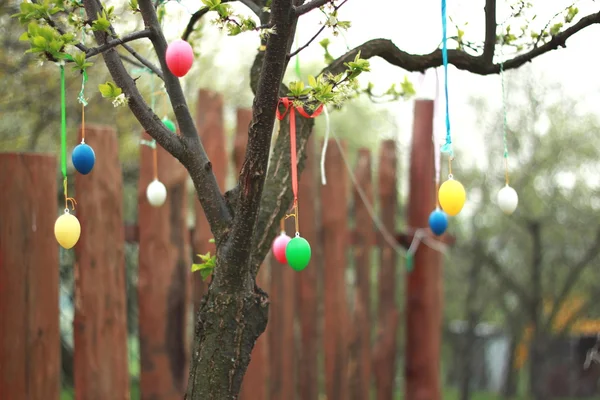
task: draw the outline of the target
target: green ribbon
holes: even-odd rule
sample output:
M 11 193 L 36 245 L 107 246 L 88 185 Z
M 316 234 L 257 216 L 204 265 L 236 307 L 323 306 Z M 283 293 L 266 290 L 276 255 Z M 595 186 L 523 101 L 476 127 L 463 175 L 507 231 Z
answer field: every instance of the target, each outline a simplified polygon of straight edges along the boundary
M 300 66 L 300 62 L 299 53 L 297 53 L 295 57 L 295 72 L 298 78 L 301 79 L 302 79 L 301 71 Z M 298 35 L 298 31 L 296 28 L 296 40 L 295 38 L 296 44 L 296 49 L 297 51 L 299 47 L 299 43 L 298 41 L 299 37 Z
M 61 79 L 61 168 L 63 176 L 66 180 L 67 176 L 67 140 L 66 117 L 66 91 L 65 76 L 64 65 L 62 64 L 60 65 Z
M 88 80 L 88 75 L 86 69 L 83 69 L 82 72 L 83 77 L 82 80 L 82 84 L 81 89 L 79 93 L 78 98 L 79 103 L 83 104 L 83 106 L 87 106 L 88 104 L 84 96 L 85 85 Z

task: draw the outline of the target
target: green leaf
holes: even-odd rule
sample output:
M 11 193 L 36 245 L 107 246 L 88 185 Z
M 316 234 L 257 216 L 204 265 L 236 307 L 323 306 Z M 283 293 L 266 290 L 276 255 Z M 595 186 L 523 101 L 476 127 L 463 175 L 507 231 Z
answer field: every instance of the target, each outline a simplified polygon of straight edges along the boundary
M 101 93 L 104 98 L 115 98 L 119 96 L 122 92 L 122 89 L 112 82 L 106 82 L 105 84 L 101 84 L 99 85 L 99 89 Z
M 550 28 L 550 34 L 553 36 L 558 34 L 563 26 L 563 24 L 564 23 L 560 22 L 555 24 Z
M 214 238 L 210 238 L 212 239 L 209 239 L 209 243 L 215 243 L 215 239 Z
M 212 274 L 213 270 L 212 268 L 210 269 L 204 269 L 200 270 L 201 277 L 204 282 L 211 274 Z
M 311 87 L 315 88 L 319 85 L 317 85 L 317 81 L 313 75 L 309 75 L 308 78 L 308 83 Z

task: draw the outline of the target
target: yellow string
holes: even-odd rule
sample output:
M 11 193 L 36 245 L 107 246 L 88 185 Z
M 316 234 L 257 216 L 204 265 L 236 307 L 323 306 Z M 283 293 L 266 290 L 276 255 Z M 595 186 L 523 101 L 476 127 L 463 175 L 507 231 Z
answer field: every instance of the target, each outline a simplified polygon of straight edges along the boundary
M 67 179 L 66 177 L 63 182 L 64 189 L 65 205 L 65 210 L 67 210 L 68 212 L 69 206 L 69 202 L 71 202 L 71 206 L 72 210 L 75 210 L 75 206 L 77 203 L 75 199 L 68 196 L 67 191 L 68 193 L 67 186 L 68 188 Z
M 292 217 L 294 218 L 295 224 L 296 233 L 298 234 L 299 232 L 299 211 L 298 202 L 296 201 L 294 201 L 293 209 L 294 211 L 293 213 L 287 214 L 285 215 L 285 219 Z
M 154 179 L 157 180 L 158 180 L 158 174 L 157 155 L 157 149 L 155 145 L 153 148 L 153 165 Z
M 452 173 L 452 162 L 453 158 L 451 155 L 448 159 L 449 172 L 449 176 L 450 176 L 454 175 Z
M 281 233 L 284 233 L 285 231 L 285 220 L 283 217 L 280 221 L 280 229 Z
M 82 139 L 82 143 L 86 142 L 85 141 L 85 106 L 86 105 L 82 104 Z

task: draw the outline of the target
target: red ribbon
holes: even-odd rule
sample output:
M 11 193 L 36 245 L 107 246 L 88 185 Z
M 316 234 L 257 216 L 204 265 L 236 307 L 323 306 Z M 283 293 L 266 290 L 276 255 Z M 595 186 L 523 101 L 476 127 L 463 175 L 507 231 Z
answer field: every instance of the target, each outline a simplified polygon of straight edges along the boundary
M 276 118 L 281 121 L 287 114 L 289 111 L 290 131 L 290 152 L 291 160 L 292 182 L 292 188 L 294 196 L 294 204 L 297 204 L 298 192 L 297 159 L 296 138 L 296 130 L 295 111 L 296 111 L 306 118 L 314 118 L 320 115 L 323 109 L 323 105 L 322 104 L 310 115 L 306 113 L 303 107 L 294 107 L 292 102 L 289 98 L 285 97 L 279 100 L 276 111 Z M 283 105 L 284 109 L 285 109 L 283 113 L 280 112 L 280 105 Z

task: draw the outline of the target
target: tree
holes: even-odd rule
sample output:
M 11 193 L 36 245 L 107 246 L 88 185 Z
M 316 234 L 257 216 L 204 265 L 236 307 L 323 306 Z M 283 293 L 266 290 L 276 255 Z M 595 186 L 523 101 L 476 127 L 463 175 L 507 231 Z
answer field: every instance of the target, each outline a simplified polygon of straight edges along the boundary
M 216 23 L 233 35 L 248 31 L 260 31 L 261 43 L 250 72 L 250 85 L 254 94 L 252 120 L 248 128 L 247 150 L 237 186 L 224 194 L 220 192 L 208 157 L 199 139 L 179 80 L 168 69 L 165 58 L 167 45 L 160 21 L 164 1 L 130 0 L 131 16 L 141 16 L 145 28 L 118 36 L 113 25 L 115 10 L 97 0 L 48 1 L 22 2 L 17 18 L 28 27 L 23 39 L 30 43 L 31 51 L 51 61 L 73 62 L 82 70 L 90 58 L 101 54 L 114 83 L 121 90 L 106 94 L 126 104 L 144 129 L 164 148 L 184 165 L 189 172 L 217 245 L 216 263 L 209 291 L 199 312 L 187 394 L 187 399 L 236 399 L 255 342 L 267 325 L 268 297 L 256 284 L 255 279 L 259 266 L 269 250 L 279 222 L 291 205 L 289 141 L 286 119 L 274 146 L 268 171 L 271 140 L 276 108 L 281 97 L 290 97 L 296 106 L 303 107 L 309 113 L 320 104 L 338 104 L 360 92 L 356 76 L 369 70 L 369 58 L 380 57 L 406 71 L 422 71 L 442 64 L 442 52 L 438 49 L 426 55 L 409 54 L 385 39 L 369 40 L 335 59 L 330 55 L 328 64 L 316 78 L 310 79 L 308 87 L 301 82 L 282 83 L 287 64 L 296 53 L 291 51 L 295 30 L 303 15 L 319 8 L 326 14 L 326 21 L 315 37 L 325 29 L 348 29 L 350 22 L 339 19 L 338 11 L 348 0 L 238 0 L 257 18 L 236 14 L 226 0 L 203 0 L 204 6 L 192 16 L 182 36 L 187 40 L 196 23 L 209 13 L 217 15 Z M 493 59 L 498 42 L 518 46 L 519 53 L 504 63 L 505 70 L 517 68 L 540 55 L 565 45 L 566 40 L 579 31 L 600 21 L 600 13 L 588 15 L 573 23 L 578 10 L 572 7 L 560 15 L 568 27 L 548 27 L 530 43 L 528 37 L 512 34 L 508 26 L 498 32 L 495 0 L 485 0 L 486 18 L 485 40 L 482 46 L 466 45 L 458 34 L 458 48 L 448 50 L 449 62 L 460 69 L 483 75 L 498 73 L 501 66 Z M 145 100 L 136 85 L 137 76 L 132 77 L 123 63 L 132 61 L 145 66 L 163 81 L 181 133 L 177 136 L 167 129 Z M 305 155 L 305 144 L 315 122 L 311 119 L 297 117 L 299 166 L 301 172 Z M 151 41 L 159 65 L 137 53 L 128 43 L 144 39 Z M 77 41 L 75 34 L 82 29 L 92 32 L 98 46 L 87 47 Z M 523 11 L 516 8 L 513 16 L 519 17 Z M 125 55 L 117 51 L 122 48 L 131 54 Z M 85 17 L 79 17 L 83 6 Z
M 535 399 L 547 399 L 553 394 L 545 392 L 547 388 L 546 361 L 552 359 L 551 338 L 566 334 L 574 322 L 596 308 L 600 297 L 600 287 L 594 278 L 594 268 L 600 255 L 600 235 L 595 200 L 597 189 L 594 182 L 589 182 L 590 172 L 597 168 L 600 149 L 593 138 L 600 124 L 597 116 L 578 112 L 577 100 L 567 97 L 560 88 L 540 84 L 531 71 L 524 70 L 509 86 L 509 144 L 511 165 L 511 185 L 519 190 L 519 208 L 512 217 L 503 216 L 492 204 L 494 192 L 490 192 L 490 177 L 503 177 L 502 148 L 502 114 L 480 118 L 480 127 L 485 133 L 484 154 L 492 155 L 482 169 L 461 172 L 473 198 L 479 197 L 470 226 L 463 228 L 458 241 L 466 249 L 460 253 L 460 259 L 467 263 L 474 262 L 462 282 L 470 277 L 467 289 L 459 283 L 450 288 L 452 295 L 466 293 L 466 316 L 472 327 L 479 319 L 484 306 L 489 305 L 483 315 L 496 321 L 500 309 L 500 318 L 517 344 L 523 339 L 523 330 L 530 328 L 529 368 L 530 390 Z M 562 315 L 574 297 L 580 297 L 584 303 L 564 322 Z M 475 103 L 477 114 L 485 116 L 488 106 L 482 98 Z M 481 268 L 478 278 L 474 273 L 474 268 Z M 496 303 L 495 311 L 490 309 L 490 302 Z M 453 275 L 463 271 L 451 271 Z

